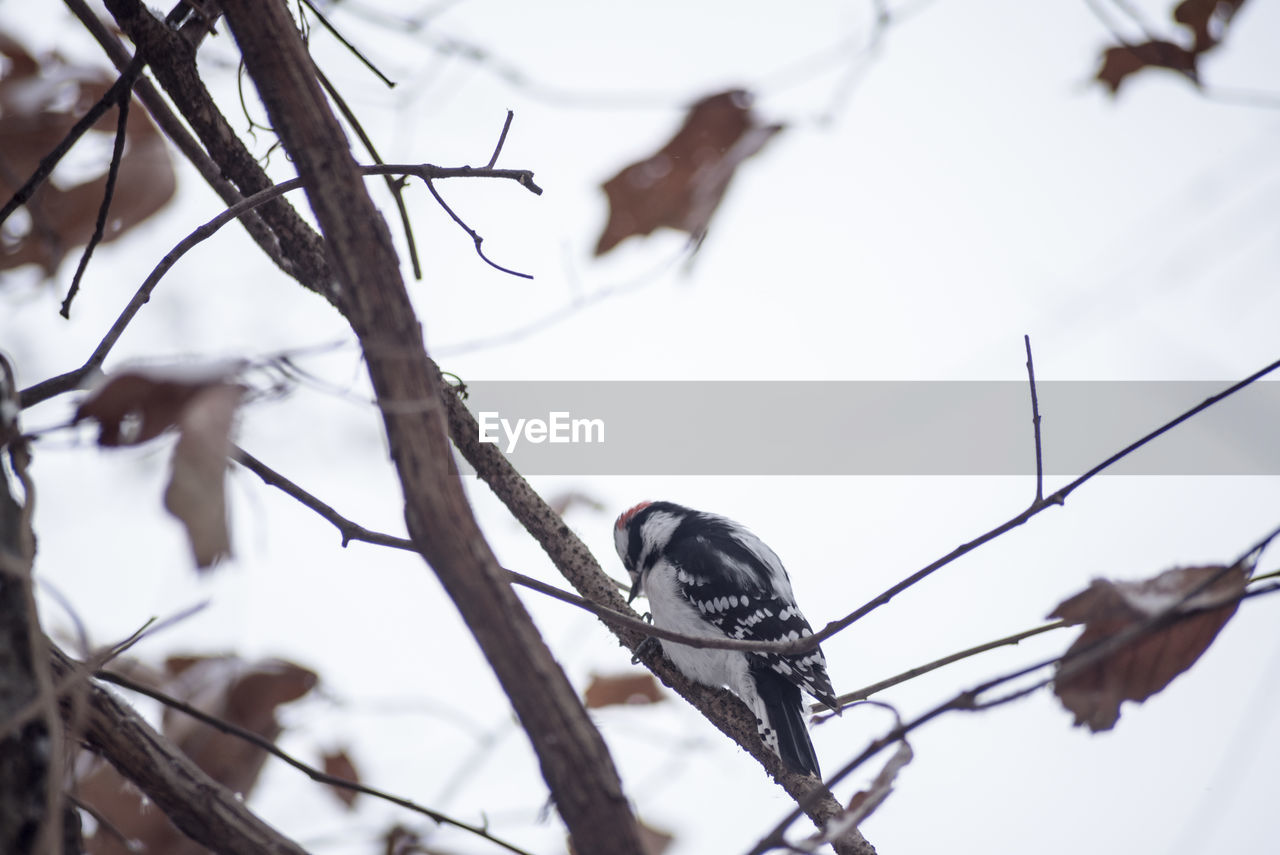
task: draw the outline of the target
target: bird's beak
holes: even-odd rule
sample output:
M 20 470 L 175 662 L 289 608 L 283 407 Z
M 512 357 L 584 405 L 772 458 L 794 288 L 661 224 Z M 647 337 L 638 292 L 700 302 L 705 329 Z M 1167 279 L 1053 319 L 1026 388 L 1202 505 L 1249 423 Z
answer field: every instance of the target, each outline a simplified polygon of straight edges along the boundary
M 629 606 L 638 595 L 640 591 L 640 583 L 638 578 L 631 587 L 627 602 Z

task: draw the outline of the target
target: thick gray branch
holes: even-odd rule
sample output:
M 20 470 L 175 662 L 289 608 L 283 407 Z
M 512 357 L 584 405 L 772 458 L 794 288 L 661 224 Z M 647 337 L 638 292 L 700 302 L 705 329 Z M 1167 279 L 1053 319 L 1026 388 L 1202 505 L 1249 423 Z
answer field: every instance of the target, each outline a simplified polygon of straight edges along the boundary
M 404 492 L 406 523 L 414 544 L 431 565 L 462 614 L 516 710 L 540 761 L 543 775 L 579 852 L 642 855 L 639 835 L 607 748 L 502 572 L 477 527 L 452 463 L 437 377 L 430 372 L 417 318 L 408 296 L 386 225 L 369 197 L 346 140 L 313 73 L 312 63 L 282 2 L 223 0 L 222 9 L 275 129 L 296 166 L 329 249 L 330 264 L 336 280 L 334 299 L 360 340 L 383 417 L 391 454 Z

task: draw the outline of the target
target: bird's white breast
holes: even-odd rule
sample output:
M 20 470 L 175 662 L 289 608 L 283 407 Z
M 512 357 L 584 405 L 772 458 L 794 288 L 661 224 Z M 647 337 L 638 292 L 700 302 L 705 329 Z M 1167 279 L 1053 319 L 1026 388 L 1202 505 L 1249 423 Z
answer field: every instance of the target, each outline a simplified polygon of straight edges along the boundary
M 672 564 L 660 560 L 645 576 L 644 586 L 655 626 L 695 637 L 726 638 L 725 634 L 713 625 L 686 599 Z M 663 649 L 669 659 L 689 678 L 703 684 L 718 687 L 727 686 L 745 700 L 755 694 L 749 679 L 746 656 L 741 651 L 695 648 L 668 640 L 662 640 Z

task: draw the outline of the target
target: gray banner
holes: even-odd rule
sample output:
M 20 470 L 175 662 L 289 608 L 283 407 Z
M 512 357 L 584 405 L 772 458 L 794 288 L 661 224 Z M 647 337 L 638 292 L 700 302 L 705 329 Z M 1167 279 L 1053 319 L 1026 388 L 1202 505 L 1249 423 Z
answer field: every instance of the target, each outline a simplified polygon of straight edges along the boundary
M 1029 390 L 1027 382 L 639 382 L 480 382 L 468 383 L 468 406 L 480 423 L 481 438 L 495 443 L 524 475 L 1022 475 L 1035 473 Z M 1046 475 L 1068 476 L 1082 473 L 1144 435 L 1230 385 L 1226 382 L 1043 382 L 1038 385 Z M 1202 412 L 1107 471 L 1127 475 L 1280 475 L 1280 382 L 1259 382 Z

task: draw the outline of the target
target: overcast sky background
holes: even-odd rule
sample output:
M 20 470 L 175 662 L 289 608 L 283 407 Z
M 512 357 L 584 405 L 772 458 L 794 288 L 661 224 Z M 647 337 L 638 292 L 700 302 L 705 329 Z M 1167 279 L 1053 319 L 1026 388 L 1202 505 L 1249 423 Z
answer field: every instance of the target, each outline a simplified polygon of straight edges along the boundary
M 429 4 L 365 0 L 331 7 L 332 21 L 400 85 L 389 91 L 318 28 L 312 50 L 390 161 L 484 164 L 510 107 L 516 116 L 498 165 L 535 170 L 541 198 L 510 182 L 461 180 L 438 185 L 497 262 L 536 275 L 524 281 L 491 270 L 419 185 L 408 191 L 425 276 L 410 287 L 440 366 L 467 380 L 1019 380 L 1025 376 L 1022 334 L 1031 334 L 1040 380 L 1235 380 L 1277 359 L 1280 73 L 1277 5 L 1248 3 L 1202 71 L 1210 87 L 1270 93 L 1270 107 L 1224 103 L 1158 71 L 1132 77 L 1115 101 L 1090 80 L 1109 32 L 1084 0 L 908 3 L 872 53 L 868 3 L 724 3 L 446 3 L 421 31 L 389 19 L 418 15 Z M 136 648 L 142 658 L 195 650 L 289 657 L 320 671 L 326 696 L 288 710 L 284 747 L 306 758 L 345 743 L 369 783 L 491 828 L 536 853 L 564 851 L 559 821 L 539 821 L 546 790 L 508 705 L 435 579 L 416 558 L 358 544 L 342 550 L 333 528 L 241 470 L 229 482 L 237 560 L 197 580 L 178 526 L 160 509 L 169 445 L 101 454 L 84 434 L 55 433 L 36 448 L 38 572 L 70 601 L 98 644 L 121 639 L 147 620 L 208 600 L 206 610 Z M 1127 705 L 1115 732 L 1090 737 L 1044 692 L 986 714 L 945 716 L 913 737 L 916 758 L 864 832 L 882 853 L 1260 853 L 1273 851 L 1280 675 L 1274 597 L 1248 602 L 1199 664 L 1142 707 Z M 951 566 L 824 645 L 835 687 L 848 691 L 970 645 L 1031 627 L 1093 577 L 1143 578 L 1172 566 L 1228 561 L 1280 522 L 1280 478 L 1101 477 L 1035 520 Z M 402 533 L 400 498 L 352 339 L 332 308 L 279 274 L 234 226 L 192 252 L 166 278 L 107 363 L 266 356 L 338 341 L 344 346 L 298 359 L 324 380 L 247 407 L 239 439 L 250 452 L 368 527 Z M 746 522 L 783 557 L 810 622 L 821 626 L 1023 508 L 1034 493 L 1029 477 L 539 477 L 543 495 L 582 490 L 604 508 L 574 507 L 567 519 L 617 577 L 609 530 L 616 513 L 642 499 L 672 499 Z M 790 807 L 759 767 L 676 697 L 656 708 L 609 709 L 596 714 L 640 817 L 677 834 L 676 853 L 743 852 Z M 789 127 L 740 170 L 699 254 L 686 265 L 681 234 L 629 240 L 600 262 L 589 257 L 606 215 L 600 182 L 663 145 L 694 99 L 737 85 L 756 91 L 761 116 Z M 69 323 L 56 314 L 75 265 L 45 284 L 31 270 L 4 275 L 0 338 L 26 385 L 80 365 L 158 258 L 222 205 L 186 168 L 175 204 L 126 239 L 98 250 Z M 364 798 L 353 819 L 293 770 L 269 763 L 253 806 L 315 853 L 366 853 L 392 819 L 421 827 L 414 816 Z M 609 633 L 583 612 L 521 592 L 574 684 L 632 667 Z M 1065 649 L 1073 635 L 1061 632 L 945 669 L 883 694 L 909 717 L 984 679 Z M 100 52 L 61 6 L 0 2 L 0 24 L 41 46 L 101 65 Z M 470 485 L 477 513 L 503 564 L 553 582 L 557 573 L 483 485 Z M 833 771 L 891 725 L 884 711 L 858 708 L 813 732 L 823 766 Z M 225 31 L 201 50 L 205 75 L 237 129 L 236 53 Z M 75 405 L 60 399 L 25 414 L 28 429 L 57 425 Z M 1155 30 L 1170 32 L 1169 4 L 1134 3 Z M 483 842 L 444 832 L 435 841 L 456 851 L 491 852 Z M 72 624 L 47 596 L 41 604 L 52 632 Z M 1044 401 L 1046 454 L 1055 443 L 1054 401 Z M 393 206 L 377 181 L 371 185 L 399 241 Z M 1141 35 L 1113 5 L 1097 4 L 1134 39 Z M 293 174 L 279 151 L 268 166 L 280 181 Z M 838 446 L 841 436 L 798 436 L 789 441 Z M 483 48 L 481 63 L 448 45 Z

